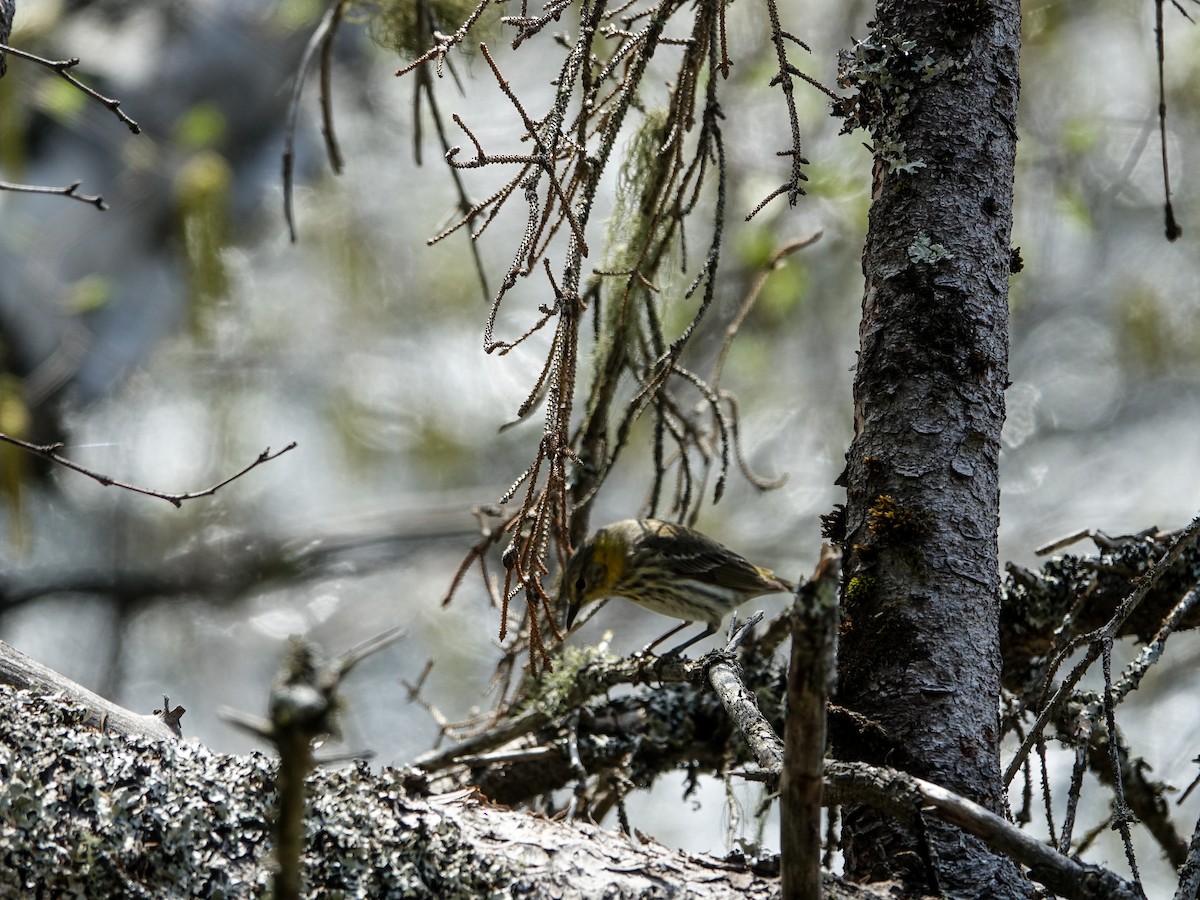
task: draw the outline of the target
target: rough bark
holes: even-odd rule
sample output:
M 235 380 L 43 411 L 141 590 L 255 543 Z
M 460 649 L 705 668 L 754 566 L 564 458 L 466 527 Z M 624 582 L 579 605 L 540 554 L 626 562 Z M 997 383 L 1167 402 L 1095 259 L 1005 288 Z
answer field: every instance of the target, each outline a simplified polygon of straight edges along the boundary
M 835 681 L 839 581 L 834 549 L 825 545 L 814 577 L 798 591 L 793 611 L 790 656 L 787 677 L 787 711 L 784 729 L 784 756 L 779 786 L 780 808 L 781 876 L 783 895 L 788 900 L 807 900 L 820 897 L 821 885 L 823 778 L 828 731 L 827 726 L 828 701 Z
M 274 814 L 277 762 L 259 753 L 237 756 L 213 753 L 193 741 L 175 742 L 103 734 L 87 726 L 84 707 L 0 685 L 0 707 L 6 712 L 0 734 L 0 839 L 6 862 L 0 869 L 0 896 L 179 897 L 258 897 L 268 888 L 274 863 L 270 823 Z M 335 771 L 319 770 L 310 777 L 304 865 L 305 889 L 311 897 L 334 892 L 363 897 L 470 898 L 497 896 L 647 898 L 777 898 L 778 878 L 753 869 L 740 854 L 726 859 L 690 855 L 594 826 L 564 823 L 494 805 L 472 789 L 430 797 L 418 772 L 389 770 L 374 773 L 363 764 Z M 838 898 L 885 896 L 827 878 L 824 896 Z
M 847 111 L 850 123 L 870 129 L 876 154 L 875 194 L 862 264 L 866 279 L 854 395 L 856 432 L 843 479 L 848 491 L 844 563 L 846 623 L 839 666 L 840 702 L 882 728 L 886 741 L 843 741 L 835 756 L 895 766 L 1001 811 L 997 704 L 999 689 L 998 453 L 1008 369 L 1007 302 L 1018 83 L 1019 10 L 1017 2 L 906 3 L 880 0 L 873 30 L 843 67 L 843 82 L 859 89 Z M 931 822 L 924 836 L 861 807 L 848 813 L 845 824 L 847 873 L 861 880 L 903 879 L 911 890 L 990 898 L 1027 895 L 1029 888 L 1012 864 L 947 826 Z

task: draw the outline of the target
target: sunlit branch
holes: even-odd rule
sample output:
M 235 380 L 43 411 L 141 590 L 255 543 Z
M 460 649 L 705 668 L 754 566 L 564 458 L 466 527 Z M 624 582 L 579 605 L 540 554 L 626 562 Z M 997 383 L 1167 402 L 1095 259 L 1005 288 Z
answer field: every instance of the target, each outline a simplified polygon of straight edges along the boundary
M 462 43 L 466 38 L 470 30 L 488 6 L 491 0 L 481 0 L 467 18 L 452 35 L 437 35 L 438 43 L 428 51 L 397 71 L 395 75 L 399 77 L 404 75 L 431 60 L 436 60 L 436 73 L 439 78 L 443 77 L 443 68 L 445 59 L 450 50 Z

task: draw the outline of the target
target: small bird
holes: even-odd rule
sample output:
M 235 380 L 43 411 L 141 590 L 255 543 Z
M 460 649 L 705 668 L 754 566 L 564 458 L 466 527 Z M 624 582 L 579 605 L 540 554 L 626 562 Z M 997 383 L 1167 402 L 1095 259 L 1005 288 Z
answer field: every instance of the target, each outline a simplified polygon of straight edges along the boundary
M 672 656 L 717 631 L 725 615 L 753 597 L 795 590 L 795 585 L 776 576 L 771 570 L 759 567 L 715 540 L 686 526 L 650 519 L 628 519 L 602 527 L 583 542 L 568 561 L 559 590 L 559 599 L 567 605 L 566 624 L 569 629 L 581 608 L 604 597 L 621 597 L 660 614 L 681 619 L 683 623 L 660 637 L 647 647 L 645 653 L 693 622 L 704 621 L 707 629 L 666 653 Z

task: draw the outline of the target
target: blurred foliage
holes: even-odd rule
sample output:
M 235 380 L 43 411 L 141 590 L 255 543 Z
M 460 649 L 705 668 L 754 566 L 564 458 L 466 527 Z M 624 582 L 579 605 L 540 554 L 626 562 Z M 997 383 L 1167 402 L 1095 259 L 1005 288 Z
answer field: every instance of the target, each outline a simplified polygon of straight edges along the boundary
M 217 104 L 206 101 L 194 105 L 183 114 L 176 124 L 174 131 L 174 140 L 180 145 L 196 150 L 206 149 L 219 143 L 227 132 L 227 120 L 225 114 Z
M 33 457 L 25 451 L 9 443 L 0 443 L 0 495 L 4 499 L 0 506 L 7 515 L 9 526 L 10 549 L 24 548 L 28 539 L 28 534 L 22 502 L 24 481 L 32 465 Z M 22 384 L 19 378 L 0 372 L 0 432 L 16 439 L 28 439 L 31 424 L 29 414 L 22 397 Z
M 87 107 L 89 100 L 84 94 L 66 81 L 48 76 L 38 86 L 36 94 L 38 108 L 44 113 L 52 118 L 64 123 L 68 122 L 78 115 Z
M 749 319 L 747 324 L 753 329 L 757 321 L 761 327 L 768 328 L 781 325 L 786 321 L 794 321 L 802 315 L 809 282 L 808 270 L 802 259 L 783 266 L 776 270 L 766 282 L 757 307 L 758 315 Z
M 72 311 L 81 314 L 95 311 L 106 306 L 113 297 L 114 285 L 111 278 L 97 274 L 84 277 L 73 284 L 66 299 L 66 307 Z
M 1126 363 L 1145 373 L 1163 373 L 1174 368 L 1180 360 L 1180 347 L 1178 342 L 1185 335 L 1171 331 L 1168 313 L 1151 286 L 1137 281 L 1115 298 L 1115 310 L 1118 321 L 1115 331 L 1121 340 L 1119 347 Z
M 1079 116 L 1068 119 L 1065 123 L 1061 133 L 1061 146 L 1066 154 L 1081 157 L 1096 149 L 1103 137 L 1103 133 L 1097 121 L 1089 116 Z
M 214 303 L 224 297 L 228 289 L 228 274 L 221 254 L 228 239 L 229 228 L 228 209 L 233 172 L 224 157 L 213 151 L 202 151 L 193 155 L 179 170 L 175 184 L 175 198 L 182 227 L 186 265 L 189 302 L 193 327 L 203 328 Z
M 450 423 L 436 415 L 420 415 L 411 423 L 410 452 L 419 476 L 428 480 L 429 487 L 436 490 L 452 490 L 463 483 L 469 483 L 480 468 L 477 448 L 464 442 L 461 430 L 447 427 Z
M 25 80 L 28 67 L 11 65 L 7 74 L 0 81 L 0 168 L 14 177 L 23 169 L 27 152 L 27 131 L 30 111 L 24 101 L 27 91 Z
M 318 20 L 327 4 L 319 0 L 283 0 L 278 6 L 276 13 L 277 20 L 283 28 L 298 30 L 309 28 Z

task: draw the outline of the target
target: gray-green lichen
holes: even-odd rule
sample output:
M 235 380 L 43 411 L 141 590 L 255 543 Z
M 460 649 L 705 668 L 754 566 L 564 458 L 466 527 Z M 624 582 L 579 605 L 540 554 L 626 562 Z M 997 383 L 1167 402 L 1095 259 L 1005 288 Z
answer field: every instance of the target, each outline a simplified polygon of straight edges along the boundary
M 914 88 L 960 70 L 969 57 L 960 59 L 942 49 L 922 48 L 914 41 L 897 34 L 887 34 L 877 29 L 863 39 L 855 41 L 852 48 L 839 54 L 838 84 L 856 93 L 835 105 L 835 113 L 844 119 L 843 134 L 862 127 L 872 135 L 874 153 L 887 164 L 889 171 L 910 173 L 927 165 L 923 159 L 909 159 L 906 143 L 900 139 L 903 121 L 913 110 Z
M 152 897 L 260 897 L 271 883 L 276 761 L 260 753 L 233 756 L 214 753 L 194 742 L 171 744 L 102 734 L 83 725 L 85 712 L 58 699 L 0 687 L 5 719 L 0 738 L 0 896 Z M 320 770 L 310 778 L 305 877 L 309 892 L 327 897 L 479 898 L 491 896 L 514 881 L 523 870 L 476 857 L 473 842 L 463 837 L 453 820 L 405 789 L 403 774 L 389 769 L 376 775 L 363 765 L 332 771 Z
M 953 259 L 954 255 L 939 243 L 934 243 L 927 234 L 920 232 L 907 249 L 907 253 L 910 260 L 914 265 L 934 265 L 943 261 Z

